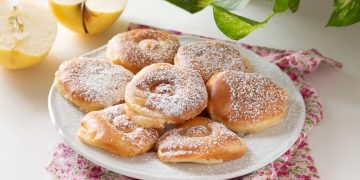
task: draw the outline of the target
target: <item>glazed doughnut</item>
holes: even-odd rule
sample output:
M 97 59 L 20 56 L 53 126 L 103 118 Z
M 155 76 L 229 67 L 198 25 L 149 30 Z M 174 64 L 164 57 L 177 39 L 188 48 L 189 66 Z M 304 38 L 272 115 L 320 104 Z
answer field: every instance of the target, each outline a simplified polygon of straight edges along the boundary
M 130 71 L 122 67 L 123 66 L 114 65 L 104 60 L 80 57 L 63 62 L 55 74 L 55 86 L 60 94 L 64 96 L 68 100 L 77 106 L 82 110 L 86 112 L 103 109 L 103 108 L 124 102 L 125 88 L 128 82 L 132 79 L 133 75 Z
M 247 72 L 252 72 L 251 67 L 247 59 L 241 56 L 239 51 L 233 47 L 216 41 L 201 41 L 199 42 L 191 43 L 180 47 L 175 57 L 175 65 L 184 67 L 192 69 L 198 72 L 201 76 L 204 81 L 207 82 L 213 74 L 227 70 L 231 70 Z
M 106 56 L 109 60 L 115 64 L 119 64 L 130 70 L 135 73 L 139 71 L 144 67 L 154 63 L 173 63 L 175 55 L 179 46 L 177 38 L 163 31 L 148 29 L 137 29 L 122 33 L 121 33 L 113 37 L 108 43 L 106 52 Z
M 138 126 L 126 116 L 123 104 L 122 104 L 109 107 L 100 111 L 95 111 L 91 112 L 84 116 L 80 123 L 80 127 L 78 131 L 78 135 L 81 140 L 85 143 L 105 150 L 119 156 L 125 157 L 138 155 L 146 152 L 153 147 L 156 142 L 158 138 L 158 132 L 153 129 L 148 129 Z
M 129 117 L 138 124 L 144 127 L 151 128 L 164 128 L 164 123 L 171 124 L 181 123 L 198 115 L 206 108 L 208 97 L 206 87 L 199 74 L 192 70 L 165 63 L 159 63 L 157 64 L 153 64 L 144 68 L 137 74 L 133 78 L 126 88 L 125 96 L 126 106 L 126 112 Z
M 208 111 L 212 119 L 223 123 L 230 129 L 241 134 L 260 131 L 283 121 L 287 108 L 287 91 L 278 86 L 268 78 L 256 73 L 246 73 L 234 71 L 226 71 L 216 74 L 208 81 L 207 86 L 209 96 Z
M 179 126 L 179 128 L 173 129 L 165 133 L 159 140 L 157 144 L 158 154 L 159 159 L 164 162 L 191 162 L 209 164 L 216 163 L 220 163 L 227 160 L 235 159 L 244 155 L 247 150 L 247 147 L 243 140 L 234 133 L 228 129 L 222 124 L 203 117 L 196 117 L 187 121 Z

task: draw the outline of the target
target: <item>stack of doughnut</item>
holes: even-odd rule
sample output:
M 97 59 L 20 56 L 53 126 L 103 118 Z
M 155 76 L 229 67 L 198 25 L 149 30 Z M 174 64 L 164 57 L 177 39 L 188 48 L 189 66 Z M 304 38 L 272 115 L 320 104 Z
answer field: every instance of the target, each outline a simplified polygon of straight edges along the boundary
M 59 93 L 81 110 L 87 113 L 80 121 L 78 136 L 86 144 L 97 147 L 122 157 L 128 157 L 142 154 L 148 151 L 156 151 L 159 159 L 164 162 L 189 162 L 210 164 L 223 162 L 241 157 L 247 152 L 246 142 L 239 136 L 264 130 L 282 122 L 287 111 L 287 92 L 276 84 L 269 78 L 254 72 L 253 68 L 247 59 L 241 55 L 239 51 L 229 44 L 216 41 L 201 41 L 180 46 L 178 39 L 174 36 L 163 31 L 148 29 L 138 29 L 118 34 L 109 41 L 106 52 L 106 58 L 98 59 L 81 57 L 66 61 L 61 64 L 55 75 L 55 86 Z M 201 117 L 205 109 L 208 113 L 207 117 Z M 172 129 L 168 130 L 169 124 L 173 124 Z

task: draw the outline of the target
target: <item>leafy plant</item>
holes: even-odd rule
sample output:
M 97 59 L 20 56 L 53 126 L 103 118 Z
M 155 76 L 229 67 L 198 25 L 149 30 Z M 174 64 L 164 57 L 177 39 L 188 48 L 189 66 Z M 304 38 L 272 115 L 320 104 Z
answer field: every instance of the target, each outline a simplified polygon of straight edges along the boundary
M 349 25 L 354 24 L 359 21 L 360 21 L 360 0 L 335 0 L 335 4 L 333 12 L 330 19 L 327 24 L 327 26 L 345 26 Z
M 253 20 L 249 18 L 237 15 L 231 11 L 237 10 L 243 8 L 247 5 L 250 0 L 165 0 L 191 13 L 195 13 L 203 9 L 208 6 L 212 6 L 214 19 L 218 28 L 227 36 L 232 39 L 238 40 L 246 36 L 258 28 L 263 26 L 265 24 L 274 16 L 279 13 L 282 13 L 289 9 L 293 14 L 299 9 L 300 0 L 274 0 L 273 11 L 267 18 L 260 22 Z M 356 23 L 360 21 L 360 0 L 334 0 L 334 8 L 331 16 L 326 26 L 331 26 L 336 27 L 347 26 Z

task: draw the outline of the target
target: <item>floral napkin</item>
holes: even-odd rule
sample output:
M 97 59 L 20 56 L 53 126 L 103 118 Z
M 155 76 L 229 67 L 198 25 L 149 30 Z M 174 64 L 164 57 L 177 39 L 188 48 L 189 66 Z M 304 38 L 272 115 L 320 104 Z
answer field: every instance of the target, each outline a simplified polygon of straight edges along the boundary
M 282 50 L 265 47 L 255 46 L 247 44 L 240 44 L 245 48 L 252 51 L 261 56 L 265 59 L 275 64 L 291 78 L 303 97 L 306 105 L 306 119 L 301 133 L 295 144 L 283 155 L 273 162 L 262 168 L 252 173 L 235 179 L 276 179 L 320 179 L 312 157 L 311 156 L 307 136 L 310 130 L 322 120 L 323 116 L 323 111 L 320 99 L 315 89 L 306 84 L 305 80 L 305 76 L 316 70 L 321 62 L 326 63 L 332 66 L 341 68 L 342 64 L 336 61 L 321 55 L 316 49 L 312 49 L 300 51 Z M 65 144 L 61 143 L 56 147 L 53 159 L 47 167 L 47 170 L 59 179 L 114 179 L 118 180 L 133 179 L 106 169 L 91 162 L 77 153 Z M 154 28 L 148 26 L 136 24 L 130 24 L 128 29 L 149 28 Z M 168 31 L 175 34 L 185 34 L 177 31 Z

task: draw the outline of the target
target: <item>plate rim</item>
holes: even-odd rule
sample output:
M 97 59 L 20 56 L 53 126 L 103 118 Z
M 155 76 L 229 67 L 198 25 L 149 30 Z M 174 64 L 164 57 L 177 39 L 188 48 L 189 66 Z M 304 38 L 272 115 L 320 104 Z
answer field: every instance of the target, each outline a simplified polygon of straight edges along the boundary
M 90 161 L 107 169 L 122 175 L 143 179 L 149 179 L 153 178 L 162 179 L 168 179 L 168 176 L 161 176 L 161 174 L 155 174 L 144 173 L 140 171 L 135 171 L 120 167 L 114 168 L 94 158 L 89 154 L 76 146 L 72 141 L 70 137 L 67 137 L 57 123 L 54 111 L 54 106 L 52 105 L 55 101 L 52 99 L 56 96 L 53 94 L 58 92 L 55 90 L 55 86 L 56 85 L 52 84 L 48 96 L 48 109 L 50 116 L 51 121 L 54 127 L 66 144 L 75 150 L 74 151 L 78 153 Z M 283 150 L 275 151 L 273 156 L 265 161 L 264 160 L 252 166 L 241 169 L 240 173 L 237 171 L 224 174 L 214 175 L 190 175 L 185 177 L 183 176 L 180 177 L 178 176 L 171 177 L 171 179 L 181 180 L 188 179 L 220 179 L 218 178 L 225 179 L 232 178 L 248 174 L 257 170 L 265 166 L 280 157 L 291 148 L 292 144 L 293 146 L 301 133 L 303 125 L 301 128 L 297 127 L 289 138 L 290 139 Z M 263 58 L 249 50 L 242 47 L 238 44 L 233 42 L 218 40 L 222 42 L 230 43 L 237 46 L 248 53 L 252 54 L 258 58 L 263 60 L 268 64 L 273 66 L 277 68 L 277 70 L 284 74 L 286 79 L 291 82 L 292 88 L 297 89 L 292 80 L 285 73 L 281 71 L 279 67 L 267 61 Z M 303 98 L 298 90 L 294 95 L 301 97 L 300 108 L 302 109 L 301 114 L 302 118 L 302 122 L 298 123 L 305 123 L 306 111 L 305 103 Z M 203 40 L 206 38 L 197 37 L 186 35 L 179 35 L 178 37 L 184 38 L 199 39 Z M 82 56 L 92 53 L 104 48 L 104 45 L 98 48 L 83 55 Z

